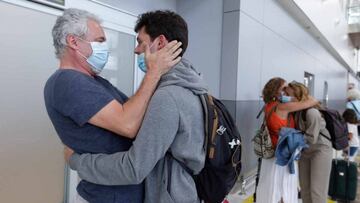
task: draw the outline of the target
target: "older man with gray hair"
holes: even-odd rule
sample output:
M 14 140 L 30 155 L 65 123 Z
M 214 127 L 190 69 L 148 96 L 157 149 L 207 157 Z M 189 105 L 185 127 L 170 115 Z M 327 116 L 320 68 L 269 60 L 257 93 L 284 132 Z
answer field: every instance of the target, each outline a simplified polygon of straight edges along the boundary
M 352 109 L 356 112 L 358 120 L 360 120 L 360 91 L 358 89 L 354 88 L 347 91 L 347 101 L 348 101 L 346 106 L 348 109 Z
M 113 86 L 105 79 L 98 75 L 103 69 L 108 59 L 109 51 L 106 42 L 106 37 L 100 21 L 96 16 L 86 11 L 77 9 L 66 9 L 62 16 L 58 17 L 52 31 L 54 45 L 57 57 L 60 61 L 59 69 L 50 76 L 44 88 L 44 97 L 47 111 L 58 135 L 63 143 L 73 149 L 78 153 L 97 153 L 110 154 L 129 149 L 142 121 L 150 99 L 156 88 L 161 76 L 180 61 L 181 43 L 172 40 L 164 49 L 151 53 L 148 45 L 144 44 L 147 71 L 141 85 L 135 95 L 129 98 Z M 143 185 L 105 186 L 95 184 L 85 181 L 81 181 L 76 189 L 85 202 L 98 203 L 143 202 Z
M 358 122 L 360 121 L 360 92 L 356 87 L 355 89 L 355 84 L 351 83 L 353 84 L 353 87 L 347 91 L 347 101 L 346 108 L 348 109 L 352 109 L 356 113 Z M 360 135 L 360 125 L 358 125 L 358 132 Z

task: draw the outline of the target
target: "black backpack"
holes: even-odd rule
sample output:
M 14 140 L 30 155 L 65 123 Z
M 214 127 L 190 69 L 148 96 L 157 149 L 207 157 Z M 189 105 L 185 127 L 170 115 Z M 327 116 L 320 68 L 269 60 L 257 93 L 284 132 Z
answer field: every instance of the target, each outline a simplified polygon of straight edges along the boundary
M 348 141 L 348 131 L 347 124 L 343 118 L 339 113 L 338 111 L 329 109 L 323 109 L 319 111 L 322 113 L 322 114 L 326 122 L 326 129 L 329 131 L 333 148 L 337 150 L 341 150 L 344 149 L 349 146 Z
M 203 108 L 205 123 L 205 138 L 204 149 L 206 153 L 205 165 L 199 174 L 193 176 L 199 198 L 207 203 L 219 203 L 223 201 L 226 196 L 234 186 L 240 173 L 241 167 L 241 138 L 234 121 L 227 109 L 221 101 L 208 94 L 202 94 L 200 97 Z M 193 172 L 183 163 L 177 160 L 177 161 L 188 173 L 193 174 Z M 176 159 L 172 155 L 172 159 Z
M 205 166 L 199 174 L 194 176 L 195 181 L 199 198 L 208 203 L 215 203 L 222 202 L 226 196 L 234 186 L 240 173 L 241 167 L 241 139 L 240 134 L 232 117 L 222 102 L 210 95 L 205 94 L 200 96 L 201 101 L 203 106 L 205 123 L 205 144 L 204 148 L 206 151 L 206 155 Z
M 330 134 L 330 138 L 320 132 L 320 134 L 331 142 L 334 149 L 339 150 L 345 149 L 349 145 L 348 142 L 348 130 L 346 121 L 343 118 L 339 113 L 338 111 L 325 108 L 327 109 L 319 109 L 319 110 L 323 117 L 326 122 L 326 128 Z M 303 113 L 302 119 L 306 122 L 306 109 Z

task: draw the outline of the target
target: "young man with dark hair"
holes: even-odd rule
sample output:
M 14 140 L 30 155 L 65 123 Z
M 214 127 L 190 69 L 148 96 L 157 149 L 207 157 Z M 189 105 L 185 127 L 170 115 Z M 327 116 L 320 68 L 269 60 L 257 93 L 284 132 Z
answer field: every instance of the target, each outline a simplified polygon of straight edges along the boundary
M 159 85 L 150 102 L 141 127 L 133 144 L 129 151 L 116 153 L 110 155 L 100 154 L 73 154 L 70 149 L 65 151 L 65 157 L 69 162 L 72 169 L 77 170 L 81 178 L 90 182 L 103 185 L 119 185 L 138 184 L 145 180 L 145 203 L 165 203 L 178 202 L 195 203 L 200 202 L 192 175 L 182 165 L 184 164 L 194 174 L 199 173 L 204 166 L 205 159 L 204 142 L 204 122 L 202 106 L 198 95 L 206 93 L 207 88 L 199 74 L 187 60 L 183 59 L 168 72 L 162 76 Z M 186 50 L 188 39 L 188 32 L 186 23 L 182 17 L 171 11 L 154 11 L 141 15 L 134 30 L 138 33 L 138 44 L 135 50 L 141 60 L 141 55 L 145 50 L 145 44 L 150 45 L 150 52 L 165 49 L 167 44 L 172 40 L 176 39 L 182 42 L 182 55 Z M 146 64 L 138 63 L 141 69 L 146 71 Z
M 150 12 L 142 14 L 137 22 L 135 28 L 135 32 L 139 33 L 143 32 L 150 36 L 151 41 L 152 41 L 159 36 L 163 35 L 169 42 L 175 40 L 182 42 L 182 51 L 180 55 L 181 57 L 185 52 L 188 45 L 188 32 L 187 25 L 183 18 L 177 14 L 173 12 L 169 11 L 153 11 L 155 12 Z

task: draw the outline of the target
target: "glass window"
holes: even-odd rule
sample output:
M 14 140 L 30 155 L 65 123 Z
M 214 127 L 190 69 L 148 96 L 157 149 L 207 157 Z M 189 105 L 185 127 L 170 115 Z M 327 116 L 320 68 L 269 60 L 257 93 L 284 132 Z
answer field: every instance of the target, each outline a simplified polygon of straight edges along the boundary
M 304 84 L 309 90 L 310 95 L 314 96 L 315 82 L 315 76 L 313 74 L 306 72 L 304 74 Z
M 135 42 L 135 36 L 117 31 L 109 29 L 105 29 L 107 40 L 110 50 L 110 54 L 108 62 L 101 75 L 112 83 L 117 88 L 128 96 L 132 95 L 134 91 L 134 66 L 135 56 L 134 52 Z

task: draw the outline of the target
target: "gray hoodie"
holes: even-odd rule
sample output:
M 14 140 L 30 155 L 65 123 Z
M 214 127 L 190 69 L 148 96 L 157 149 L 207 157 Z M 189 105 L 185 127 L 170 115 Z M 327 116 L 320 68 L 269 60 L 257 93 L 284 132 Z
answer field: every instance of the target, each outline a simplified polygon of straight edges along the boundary
M 80 178 L 96 184 L 107 185 L 121 185 L 138 184 L 145 180 L 145 203 L 165 203 L 178 202 L 191 203 L 200 202 L 196 190 L 195 184 L 191 176 L 177 161 L 181 161 L 196 174 L 203 168 L 205 160 L 205 153 L 203 149 L 204 139 L 204 126 L 203 111 L 198 94 L 206 93 L 207 89 L 201 77 L 187 60 L 183 59 L 177 65 L 161 78 L 158 89 L 155 92 L 150 102 L 141 127 L 135 140 L 132 147 L 127 151 L 108 155 L 102 154 L 74 154 L 70 160 L 70 167 L 78 172 Z M 166 152 L 171 152 L 171 156 Z M 176 162 L 172 157 L 176 157 Z

